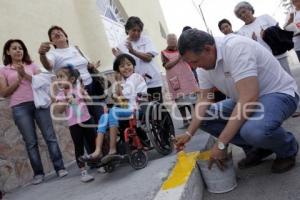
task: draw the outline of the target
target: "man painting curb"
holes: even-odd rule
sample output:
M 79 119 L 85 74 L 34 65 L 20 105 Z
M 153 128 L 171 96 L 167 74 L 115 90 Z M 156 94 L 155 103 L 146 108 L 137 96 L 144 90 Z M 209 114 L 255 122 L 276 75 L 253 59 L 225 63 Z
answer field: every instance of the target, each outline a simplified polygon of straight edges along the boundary
M 237 165 L 241 168 L 245 168 L 259 164 L 262 159 L 275 152 L 276 156 L 271 169 L 273 173 L 282 173 L 291 169 L 295 164 L 295 160 L 298 150 L 298 144 L 293 134 L 281 127 L 283 121 L 292 115 L 297 107 L 299 99 L 296 82 L 289 74 L 284 71 L 274 56 L 263 47 L 256 42 L 244 37 L 233 35 L 229 35 L 224 38 L 214 38 L 207 33 L 196 29 L 193 29 L 183 32 L 179 39 L 179 50 L 184 59 L 192 65 L 201 68 L 199 75 L 200 92 L 192 121 L 186 132 L 176 137 L 176 145 L 179 150 L 183 149 L 184 145 L 188 142 L 199 127 L 218 138 L 218 142 L 212 147 L 211 151 L 210 166 L 215 163 L 221 168 L 223 168 L 226 160 L 226 146 L 230 143 L 242 147 L 246 154 L 246 158 L 242 159 Z M 230 98 L 214 104 L 210 104 L 209 94 L 214 86 Z

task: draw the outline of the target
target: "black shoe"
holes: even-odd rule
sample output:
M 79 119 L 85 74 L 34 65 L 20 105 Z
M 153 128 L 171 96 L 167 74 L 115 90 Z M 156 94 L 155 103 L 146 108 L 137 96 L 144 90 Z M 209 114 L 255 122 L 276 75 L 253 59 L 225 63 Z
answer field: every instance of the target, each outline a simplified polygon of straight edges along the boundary
M 273 153 L 271 150 L 264 149 L 258 148 L 260 149 L 255 149 L 249 152 L 246 156 L 246 158 L 244 158 L 238 162 L 238 168 L 240 169 L 244 169 L 258 165 L 262 162 L 263 159 L 267 157 Z
M 296 162 L 296 156 L 290 156 L 292 157 L 282 158 L 278 158 L 274 160 L 271 168 L 271 172 L 274 173 L 283 173 L 288 171 L 294 167 Z
M 294 167 L 296 163 L 296 157 L 298 153 L 299 149 L 299 145 L 300 144 L 296 143 L 297 147 L 297 149 L 296 153 L 292 156 L 285 158 L 276 158 L 273 163 L 271 168 L 271 172 L 274 173 L 283 173 L 288 171 Z

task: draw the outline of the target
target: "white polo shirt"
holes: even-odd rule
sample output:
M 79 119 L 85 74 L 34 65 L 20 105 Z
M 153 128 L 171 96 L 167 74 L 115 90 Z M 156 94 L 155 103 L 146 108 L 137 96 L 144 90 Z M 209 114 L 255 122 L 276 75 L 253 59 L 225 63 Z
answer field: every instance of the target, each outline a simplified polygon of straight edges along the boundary
M 130 55 L 134 57 L 135 61 L 136 61 L 135 72 L 143 76 L 147 74 L 153 78 L 151 79 L 150 79 L 146 77 L 146 81 L 148 88 L 162 87 L 162 78 L 157 65 L 153 59 L 149 62 L 145 62 L 137 57 L 129 53 L 128 49 L 125 45 L 127 41 L 127 39 L 126 39 L 118 45 L 118 48 L 124 53 L 130 54 Z M 141 35 L 141 36 L 138 41 L 134 42 L 131 42 L 134 49 L 141 52 L 145 53 L 149 53 L 154 57 L 158 55 L 158 53 L 155 49 L 153 44 L 147 36 Z
M 297 92 L 297 86 L 295 81 L 280 65 L 278 61 L 267 49 L 250 39 L 232 34 L 231 34 L 223 38 L 215 38 L 217 52 L 217 56 L 215 69 L 211 70 L 198 69 L 199 84 L 201 89 L 208 89 L 216 87 L 227 96 L 237 101 L 239 97 L 235 84 L 237 82 L 242 79 L 249 77 L 257 77 L 259 84 L 259 96 L 272 93 L 284 93 L 295 97 L 295 92 Z

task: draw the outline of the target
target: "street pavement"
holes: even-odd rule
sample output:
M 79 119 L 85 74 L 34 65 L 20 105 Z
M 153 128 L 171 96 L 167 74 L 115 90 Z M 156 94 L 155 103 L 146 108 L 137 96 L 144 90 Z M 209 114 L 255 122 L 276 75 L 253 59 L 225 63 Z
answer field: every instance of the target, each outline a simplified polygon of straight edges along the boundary
M 68 170 L 70 175 L 60 179 L 53 175 L 47 177 L 45 182 L 39 185 L 29 185 L 6 194 L 4 199 L 15 200 L 70 200 L 123 200 L 152 200 L 155 196 L 164 180 L 168 177 L 170 171 L 174 165 L 176 160 L 176 153 L 174 152 L 167 156 L 162 156 L 154 150 L 149 152 L 149 162 L 146 168 L 139 170 L 134 170 L 128 163 L 124 163 L 111 173 L 98 173 L 96 169 L 89 171 L 95 178 L 94 182 L 86 183 L 80 182 L 80 171 L 74 163 Z M 194 151 L 203 149 L 209 136 L 205 133 L 201 134 L 199 130 L 198 133 L 193 140 L 187 147 L 187 151 Z M 181 121 L 173 119 L 177 134 L 184 131 L 184 129 L 177 129 L 183 125 Z

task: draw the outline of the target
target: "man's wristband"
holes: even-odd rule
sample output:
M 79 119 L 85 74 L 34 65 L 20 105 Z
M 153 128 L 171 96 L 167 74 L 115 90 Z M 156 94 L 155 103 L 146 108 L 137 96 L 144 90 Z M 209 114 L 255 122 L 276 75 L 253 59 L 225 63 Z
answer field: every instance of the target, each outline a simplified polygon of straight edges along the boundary
M 186 131 L 185 134 L 189 136 L 191 138 L 193 136 L 190 132 Z

